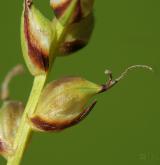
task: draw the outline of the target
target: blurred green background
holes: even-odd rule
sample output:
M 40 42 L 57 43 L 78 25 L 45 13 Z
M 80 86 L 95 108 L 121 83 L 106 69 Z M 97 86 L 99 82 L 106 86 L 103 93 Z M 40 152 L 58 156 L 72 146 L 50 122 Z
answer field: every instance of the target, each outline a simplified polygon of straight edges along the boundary
M 67 165 L 65 164 L 74 165 L 96 165 L 100 164 L 117 165 L 160 165 L 160 62 L 160 25 L 159 21 L 160 13 L 160 4 L 159 0 L 136 0 L 132 1 L 128 0 L 100 1 L 96 0 L 95 7 L 96 24 L 93 36 L 89 44 L 86 48 L 74 55 L 64 58 L 60 58 L 56 60 L 53 70 L 49 78 L 50 80 L 58 78 L 65 75 L 78 75 L 97 83 L 104 83 L 105 79 L 104 70 L 108 68 L 112 70 L 115 76 L 118 76 L 127 66 L 135 64 L 144 64 L 151 65 L 154 69 L 154 73 L 149 72 L 142 69 L 133 71 L 120 83 L 111 90 L 97 97 L 98 103 L 88 118 L 78 125 L 60 133 L 47 134 L 38 133 L 34 134 L 31 144 L 26 152 L 22 165 Z M 23 0 L 16 0 L 12 1 L 1 1 L 0 6 L 0 55 L 1 53 L 0 68 L 1 74 L 0 79 L 1 81 L 9 69 L 18 63 L 24 63 L 22 57 L 19 35 L 20 18 Z M 33 77 L 26 71 L 25 75 L 14 79 L 11 84 L 11 92 L 12 98 L 26 102 L 31 88 Z M 53 14 L 49 6 L 49 0 L 45 1 L 35 0 L 36 4 L 47 17 L 52 18 Z M 0 157 L 0 165 L 5 165 L 5 161 Z

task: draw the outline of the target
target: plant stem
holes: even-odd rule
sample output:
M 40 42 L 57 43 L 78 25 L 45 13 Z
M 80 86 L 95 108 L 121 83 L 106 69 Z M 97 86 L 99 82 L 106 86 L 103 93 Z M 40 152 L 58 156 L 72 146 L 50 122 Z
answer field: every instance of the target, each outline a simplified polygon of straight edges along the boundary
M 31 128 L 28 123 L 27 120 L 29 115 L 30 115 L 34 112 L 39 99 L 41 93 L 47 78 L 47 75 L 39 75 L 41 76 L 36 76 L 34 80 L 33 86 L 31 91 L 29 99 L 24 112 L 23 115 L 16 137 L 14 144 L 14 148 L 15 150 L 14 154 L 10 157 L 8 159 L 7 165 L 19 165 L 22 159 L 23 154 L 25 150 L 27 143 L 32 132 Z
M 19 165 L 21 161 L 27 144 L 30 136 L 31 136 L 32 132 L 32 130 L 30 126 L 27 121 L 28 117 L 29 116 L 34 113 L 35 110 L 41 93 L 47 79 L 47 75 L 40 75 L 35 77 L 31 92 L 25 109 L 23 114 L 19 129 L 18 130 L 14 144 L 14 146 L 15 152 L 8 158 L 7 165 Z M 59 44 L 65 33 L 65 29 L 62 25 L 57 22 L 57 43 L 55 48 L 53 52 L 56 56 L 57 49 Z M 54 62 L 54 59 L 53 60 Z
M 30 137 L 32 133 L 32 130 L 28 122 L 27 123 L 28 116 L 31 116 L 34 112 L 36 108 L 39 98 L 44 86 L 47 79 L 47 76 L 48 74 L 44 75 L 40 75 L 35 77 L 31 92 L 25 109 L 23 114 L 19 129 L 18 130 L 14 143 L 14 147 L 15 151 L 10 157 L 8 157 L 7 165 L 19 165 L 22 159 L 22 158 Z M 71 5 L 70 7 L 70 11 L 63 19 L 63 24 L 66 26 L 63 26 L 58 20 L 56 23 L 57 39 L 57 43 L 56 41 L 55 46 L 53 52 L 52 51 L 53 57 L 53 62 L 55 59 L 58 47 L 64 36 L 65 35 L 69 20 L 72 15 L 76 5 L 77 1 L 78 0 L 73 0 Z
M 47 79 L 47 75 L 40 75 L 35 77 L 31 92 L 25 109 L 23 114 L 19 129 L 18 130 L 14 144 L 14 146 L 15 152 L 8 158 L 7 165 L 19 165 L 21 161 L 29 139 L 32 133 L 32 130 L 30 126 L 27 121 L 28 117 L 29 116 L 34 113 L 35 110 L 41 93 Z M 53 52 L 56 56 L 57 49 L 59 44 L 65 33 L 65 29 L 62 25 L 57 22 L 57 43 L 55 48 Z M 53 60 L 54 62 L 54 59 Z

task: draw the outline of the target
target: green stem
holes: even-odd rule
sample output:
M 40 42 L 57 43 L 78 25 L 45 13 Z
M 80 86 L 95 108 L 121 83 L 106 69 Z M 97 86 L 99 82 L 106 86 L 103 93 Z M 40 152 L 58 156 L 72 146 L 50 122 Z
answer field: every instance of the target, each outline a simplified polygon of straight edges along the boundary
M 29 116 L 34 113 L 35 110 L 41 93 L 47 79 L 47 75 L 40 75 L 35 77 L 30 96 L 28 101 L 23 115 L 22 118 L 19 129 L 18 130 L 14 144 L 14 146 L 15 152 L 8 158 L 7 165 L 19 165 L 21 161 L 27 144 L 30 136 L 31 136 L 32 132 L 32 130 L 30 126 L 27 121 L 28 117 Z M 56 46 L 53 52 L 55 55 L 59 44 L 65 33 L 65 29 L 61 24 L 57 23 L 57 28 L 58 38 Z
M 33 85 L 28 102 L 24 112 L 23 115 L 16 137 L 14 144 L 15 151 L 13 155 L 10 157 L 8 159 L 7 165 L 19 165 L 22 159 L 27 143 L 32 132 L 31 128 L 28 123 L 27 120 L 28 116 L 34 112 L 40 96 L 42 90 L 46 81 L 47 77 L 47 75 L 40 75 L 35 77 Z
M 28 102 L 25 109 L 20 125 L 19 129 L 18 130 L 14 144 L 14 148 L 15 150 L 14 154 L 9 157 L 7 163 L 7 165 L 19 165 L 21 161 L 27 144 L 30 136 L 31 136 L 32 132 L 32 130 L 30 126 L 27 121 L 28 116 L 29 116 L 34 113 L 37 104 L 41 93 L 45 83 L 47 79 L 47 75 L 40 75 L 35 77 L 33 85 Z M 56 51 L 61 40 L 62 39 L 65 32 L 65 29 L 58 23 L 57 22 L 58 36 L 57 45 L 54 50 L 53 53 L 56 54 Z
M 30 117 L 34 112 L 36 108 L 40 95 L 47 79 L 47 75 L 40 75 L 35 77 L 33 85 L 28 102 L 27 103 L 25 110 L 23 114 L 19 129 L 18 130 L 14 143 L 14 146 L 15 152 L 8 158 L 7 165 L 19 165 L 22 159 L 23 155 L 32 132 L 32 130 L 30 126 L 27 121 L 29 115 Z M 63 25 L 59 22 L 57 21 L 56 25 L 57 35 L 57 43 L 55 43 L 56 47 L 55 45 L 53 52 L 51 53 L 56 56 L 57 50 L 61 41 L 63 38 L 66 32 L 66 29 L 71 16 L 72 16 L 74 10 L 77 2 L 77 0 L 73 0 L 70 6 L 69 11 L 63 19 L 62 18 Z M 55 57 L 54 57 L 53 62 L 55 58 Z

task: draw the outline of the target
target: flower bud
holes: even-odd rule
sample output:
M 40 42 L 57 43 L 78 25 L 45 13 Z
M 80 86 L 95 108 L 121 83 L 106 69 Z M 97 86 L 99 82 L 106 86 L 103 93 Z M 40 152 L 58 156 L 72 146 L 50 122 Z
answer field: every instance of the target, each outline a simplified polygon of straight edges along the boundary
M 87 16 L 92 12 L 93 8 L 94 0 L 76 0 L 76 4 L 70 20 L 70 23 L 77 22 L 81 20 L 83 18 Z M 74 0 L 50 0 L 50 4 L 53 9 L 54 12 L 56 16 L 59 20 L 66 15 L 66 13 L 70 12 L 70 7 L 71 5 Z
M 38 9 L 36 9 L 32 2 L 32 0 L 25 0 L 24 4 L 24 8 L 22 16 L 21 25 L 21 37 L 22 49 L 24 58 L 29 70 L 33 76 L 34 75 L 45 74 L 48 70 L 53 57 L 51 57 L 52 51 L 54 46 L 54 42 L 56 38 L 55 35 L 55 31 L 53 27 L 53 24 L 46 18 L 42 15 Z
M 85 118 L 94 106 L 96 102 L 92 103 L 88 108 L 85 107 L 91 97 L 92 97 L 101 90 L 101 86 L 95 84 L 84 79 L 77 77 L 67 77 L 56 81 L 54 81 L 48 84 L 45 88 L 41 96 L 35 112 L 30 118 L 32 125 L 33 128 L 40 131 L 58 131 L 76 124 L 80 122 L 83 118 Z
M 91 37 L 94 27 L 94 17 L 92 13 L 85 18 L 80 21 L 80 22 L 69 25 L 66 31 L 66 36 L 62 42 L 61 43 L 59 47 L 59 55 L 68 55 L 77 51 L 85 47 L 88 43 Z
M 23 113 L 24 107 L 22 103 L 17 101 L 5 101 L 1 109 L 0 110 L 0 154 L 6 158 L 11 155 L 14 151 L 13 148 L 13 144 L 21 118 Z
M 116 84 L 126 75 L 128 71 L 138 67 L 147 69 L 151 70 L 153 69 L 149 67 L 144 65 L 136 65 L 128 68 L 116 79 L 114 81 L 111 72 L 107 70 L 105 74 L 109 75 L 109 79 L 106 83 L 102 85 L 98 85 L 96 84 L 79 77 L 68 77 L 57 80 L 50 83 L 45 87 L 41 95 L 36 109 L 33 115 L 29 117 L 31 126 L 33 130 L 42 131 L 59 131 L 74 125 L 78 123 L 88 115 L 91 110 L 92 110 L 96 103 L 96 101 L 95 101 L 90 105 L 88 107 L 86 106 L 91 98 L 97 94 L 101 93 L 106 91 L 112 87 Z

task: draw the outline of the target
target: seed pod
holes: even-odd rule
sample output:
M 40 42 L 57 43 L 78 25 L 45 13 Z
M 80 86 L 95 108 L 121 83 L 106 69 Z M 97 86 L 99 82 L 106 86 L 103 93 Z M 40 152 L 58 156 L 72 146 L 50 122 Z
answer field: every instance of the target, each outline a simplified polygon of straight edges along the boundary
M 59 131 L 74 125 L 78 123 L 88 115 L 91 110 L 92 110 L 96 103 L 96 101 L 93 102 L 90 106 L 86 107 L 87 104 L 92 97 L 99 93 L 105 92 L 106 91 L 112 87 L 124 77 L 128 71 L 134 68 L 140 67 L 143 68 L 151 69 L 150 67 L 142 65 L 135 65 L 137 66 L 132 66 L 126 69 L 117 79 L 113 80 L 111 72 L 105 72 L 109 77 L 109 81 L 103 85 L 98 85 L 96 84 L 79 77 L 68 77 L 57 80 L 50 83 L 45 87 L 40 97 L 35 113 L 31 116 L 29 116 L 31 126 L 33 130 L 44 131 Z
M 76 0 L 76 5 L 72 14 L 72 16 L 70 20 L 70 23 L 77 22 L 79 21 L 90 14 L 92 12 L 93 8 L 94 0 Z M 59 20 L 66 15 L 66 13 L 70 12 L 70 9 L 69 8 L 74 0 L 50 0 L 50 4 L 53 9 L 54 12 L 56 16 Z
M 66 36 L 62 42 L 61 43 L 59 49 L 59 55 L 68 55 L 77 51 L 85 47 L 88 43 L 91 37 L 94 27 L 94 16 L 92 13 L 85 18 L 80 21 L 80 22 L 69 25 L 66 31 Z
M 1 109 L 0 110 L 0 154 L 6 158 L 11 155 L 12 155 L 14 151 L 13 148 L 13 144 L 15 136 L 17 132 L 18 127 L 23 113 L 24 107 L 22 103 L 17 101 L 5 101 Z
M 33 76 L 34 75 L 45 74 L 48 70 L 53 57 L 51 57 L 52 51 L 54 47 L 54 42 L 56 38 L 55 33 L 55 31 L 52 23 L 46 18 L 42 15 L 38 9 L 36 9 L 32 2 L 32 0 L 25 0 L 24 3 L 24 9 L 22 14 L 21 25 L 21 37 L 22 49 L 24 58 L 29 70 Z
M 52 82 L 46 86 L 40 98 L 37 108 L 35 112 L 31 118 L 32 126 L 36 129 L 42 131 L 58 131 L 73 125 L 77 123 L 83 119 L 90 111 L 94 106 L 95 102 L 90 106 L 86 109 L 85 106 L 88 102 L 89 99 L 101 90 L 101 86 L 99 86 L 93 83 L 78 77 L 67 77 L 56 81 Z

